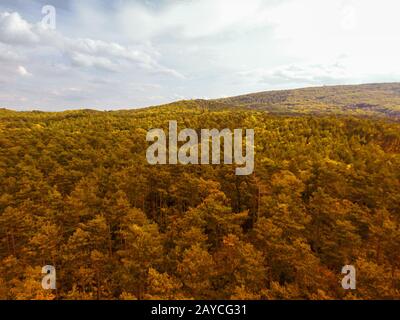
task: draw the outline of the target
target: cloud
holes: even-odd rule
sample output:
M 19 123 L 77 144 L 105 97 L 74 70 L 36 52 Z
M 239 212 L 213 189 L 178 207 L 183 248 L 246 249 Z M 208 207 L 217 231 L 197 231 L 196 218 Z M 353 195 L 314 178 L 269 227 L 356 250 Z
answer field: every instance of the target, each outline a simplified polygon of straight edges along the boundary
M 128 35 L 135 39 L 148 38 L 152 38 L 168 34 L 168 36 L 183 39 L 198 39 L 216 37 L 230 33 L 244 32 L 259 27 L 266 27 L 269 23 L 268 17 L 270 8 L 277 1 L 251 0 L 244 1 L 240 0 L 218 0 L 186 1 L 174 0 L 162 2 L 164 4 L 157 6 L 152 6 L 145 2 L 125 2 L 121 5 L 117 7 L 117 16 L 116 23 L 121 25 L 123 30 L 135 30 Z M 85 15 L 91 14 L 86 7 L 82 6 L 81 13 Z
M 96 68 L 109 71 L 122 72 L 131 65 L 139 67 L 150 72 L 170 75 L 181 78 L 184 78 L 180 73 L 176 71 L 161 65 L 149 54 L 138 49 L 124 46 L 114 42 L 109 42 L 85 38 L 72 38 L 64 36 L 62 34 L 48 28 L 41 23 L 31 24 L 26 21 L 16 12 L 11 13 L 5 12 L 0 15 L 0 42 L 8 44 L 29 47 L 43 48 L 50 47 L 56 49 L 64 55 L 70 60 L 72 66 L 90 68 Z
M 21 17 L 17 12 L 9 13 L 10 12 L 0 13 L 0 41 L 4 43 L 13 44 L 18 44 L 27 45 L 36 43 L 40 40 L 38 36 L 33 29 L 32 25 L 23 19 Z
M 10 46 L 0 43 L 0 61 L 6 61 L 4 62 L 13 61 L 17 61 L 21 59 L 20 55 L 11 48 Z
M 20 65 L 19 67 L 18 65 L 17 72 L 18 74 L 23 77 L 28 77 L 33 75 L 29 72 L 27 70 L 25 67 Z
M 268 85 L 280 85 L 285 84 L 289 85 L 296 84 L 301 85 L 326 84 L 337 83 L 351 78 L 351 76 L 347 70 L 346 66 L 340 62 L 335 62 L 335 63 L 324 65 L 325 64 L 286 65 L 271 69 L 258 69 L 247 71 L 238 72 L 238 76 L 242 77 L 246 81 L 259 82 Z
M 314 85 L 393 81 L 400 81 L 400 44 L 398 40 L 400 21 L 396 16 L 400 9 L 399 0 L 382 0 L 380 4 L 372 0 L 196 0 L 140 0 L 118 1 L 96 0 L 51 0 L 57 11 L 57 31 L 46 29 L 40 23 L 42 6 L 50 3 L 45 0 L 1 0 L 0 5 L 0 105 L 34 107 L 43 109 L 100 108 L 134 107 L 167 102 L 184 96 L 188 98 L 229 96 L 271 89 L 282 89 Z M 20 65 L 35 76 L 23 78 L 17 71 Z M 18 97 L 26 97 L 29 103 L 23 103 Z M 44 88 L 47 94 L 39 94 Z M 158 84 L 153 87 L 145 84 Z
M 117 64 L 112 62 L 109 58 L 92 56 L 93 55 L 82 54 L 78 52 L 68 52 L 68 55 L 70 59 L 73 66 L 80 67 L 88 67 L 86 68 L 92 67 L 102 69 L 104 70 L 117 72 L 118 70 L 118 66 Z

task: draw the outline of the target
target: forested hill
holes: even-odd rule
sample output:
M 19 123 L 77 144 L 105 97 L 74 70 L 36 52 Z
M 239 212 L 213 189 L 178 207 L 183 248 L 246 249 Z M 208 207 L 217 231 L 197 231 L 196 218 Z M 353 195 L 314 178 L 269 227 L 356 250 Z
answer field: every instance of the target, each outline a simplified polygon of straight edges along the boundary
M 400 122 L 385 119 L 326 115 L 320 116 L 299 116 L 277 115 L 259 110 L 236 108 L 222 101 L 183 101 L 164 106 L 138 110 L 107 112 L 84 110 L 55 113 L 0 110 L 0 299 L 400 299 Z M 233 165 L 149 165 L 146 159 L 146 134 L 150 128 L 168 128 L 168 120 L 177 120 L 179 128 L 255 129 L 255 171 L 249 176 L 236 176 Z M 357 271 L 357 290 L 344 290 L 341 285 L 343 265 L 354 265 Z M 57 270 L 57 291 L 42 290 L 43 265 L 54 265 Z M 374 103 L 389 105 L 395 96 L 381 94 L 382 101 L 375 97 Z M 348 100 L 365 104 L 366 94 Z M 294 91 L 286 101 L 293 99 Z
M 120 114 L 140 113 L 148 111 L 169 112 L 168 109 L 184 111 L 197 110 L 206 110 L 215 111 L 219 110 L 240 109 L 266 112 L 276 115 L 337 115 L 388 118 L 396 121 L 400 120 L 400 83 L 384 83 L 382 84 L 370 84 L 314 87 L 299 89 L 288 90 L 268 91 L 220 99 L 206 100 L 202 99 L 177 101 L 172 103 L 144 108 L 116 111 Z M 99 111 L 89 109 L 79 110 L 80 113 L 99 113 Z M 1 115 L 9 114 L 13 111 L 0 107 Z M 78 111 L 67 111 L 63 114 L 77 114 Z
M 385 84 L 371 84 L 357 85 L 316 87 L 292 90 L 270 91 L 257 93 L 222 99 L 214 100 L 217 104 L 224 104 L 228 106 L 239 106 L 254 109 L 267 111 L 272 113 L 301 114 L 346 114 L 368 116 L 388 116 L 400 119 L 400 83 L 387 83 Z

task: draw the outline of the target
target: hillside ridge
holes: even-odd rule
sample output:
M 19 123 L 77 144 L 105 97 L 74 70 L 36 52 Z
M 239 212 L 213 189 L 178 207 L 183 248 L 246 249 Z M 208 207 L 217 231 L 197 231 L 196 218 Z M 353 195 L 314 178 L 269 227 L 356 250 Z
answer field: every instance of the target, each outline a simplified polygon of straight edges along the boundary
M 149 110 L 161 110 L 171 108 L 191 109 L 195 108 L 212 110 L 236 108 L 257 110 L 267 112 L 273 114 L 296 115 L 345 115 L 379 117 L 389 117 L 396 120 L 400 118 L 400 82 L 395 82 L 391 83 L 376 83 L 353 85 L 340 85 L 298 88 L 298 89 L 264 91 L 240 95 L 231 97 L 207 100 L 203 99 L 181 100 L 165 104 L 143 107 L 132 109 L 108 110 L 104 110 L 104 112 L 138 112 Z M 87 108 L 74 110 L 64 110 L 59 113 L 74 113 L 78 112 L 93 113 L 99 113 L 103 111 Z M 27 111 L 17 111 L 1 107 L 0 112 L 4 113 L 13 112 L 40 112 L 35 110 Z

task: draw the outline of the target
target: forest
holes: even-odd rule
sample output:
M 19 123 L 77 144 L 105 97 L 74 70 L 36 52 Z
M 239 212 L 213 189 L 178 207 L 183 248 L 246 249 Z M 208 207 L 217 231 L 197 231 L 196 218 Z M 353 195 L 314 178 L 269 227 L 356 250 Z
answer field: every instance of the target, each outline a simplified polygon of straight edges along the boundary
M 365 117 L 388 117 L 399 120 L 400 118 L 400 83 L 382 83 L 378 84 L 349 85 L 333 86 L 314 87 L 291 90 L 270 91 L 250 94 L 234 97 L 214 100 L 213 102 L 226 106 L 233 106 L 252 109 L 263 110 L 272 114 L 301 115 L 308 114 L 319 115 L 323 114 L 336 115 L 349 115 Z
M 335 104 L 342 112 L 332 112 L 333 102 L 310 100 L 302 93 L 286 93 L 284 101 L 268 104 L 264 95 L 208 101 L 202 100 L 182 101 L 163 106 L 132 110 L 110 111 L 20 112 L 0 109 L 0 299 L 64 300 L 83 299 L 238 299 L 319 299 L 400 299 L 400 123 L 394 114 L 399 107 L 388 102 L 397 100 L 388 94 L 381 106 L 373 98 L 376 87 L 369 95 L 357 94 L 355 99 L 344 98 Z M 180 128 L 255 129 L 255 171 L 249 176 L 235 176 L 235 165 L 150 165 L 146 160 L 146 133 L 153 128 L 167 128 L 169 120 L 176 120 Z M 357 271 L 357 290 L 344 290 L 341 285 L 343 265 L 354 265 Z M 50 264 L 57 269 L 57 290 L 43 290 L 41 268 Z M 283 106 L 293 94 L 298 102 L 290 112 Z M 354 110 L 354 99 L 359 106 L 369 106 L 367 110 L 345 113 L 345 109 Z M 282 112 L 276 112 L 278 104 L 283 104 Z M 396 91 L 391 84 L 386 90 Z

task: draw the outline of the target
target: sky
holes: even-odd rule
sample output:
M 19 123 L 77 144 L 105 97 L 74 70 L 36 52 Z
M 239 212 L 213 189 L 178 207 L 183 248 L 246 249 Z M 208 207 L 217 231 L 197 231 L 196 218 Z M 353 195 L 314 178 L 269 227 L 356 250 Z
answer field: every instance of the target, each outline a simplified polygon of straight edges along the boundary
M 18 110 L 33 110 L 56 111 L 87 108 L 102 110 L 126 109 L 156 105 L 184 99 L 211 99 L 262 91 L 326 85 L 400 81 L 400 18 L 400 2 L 396 0 L 149 0 L 0 0 L 0 107 Z M 43 6 L 54 6 L 56 25 L 50 25 L 49 11 L 42 12 Z

